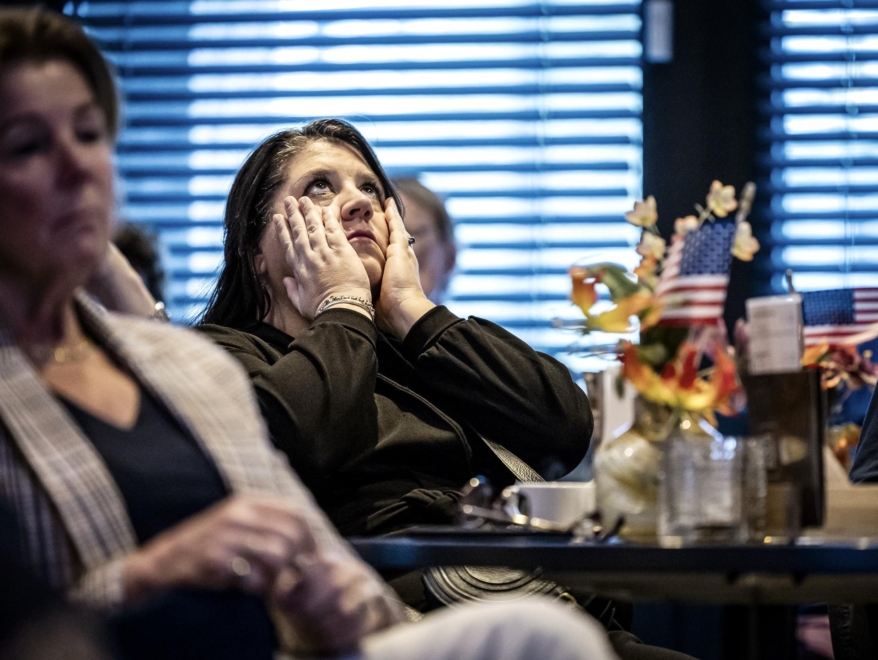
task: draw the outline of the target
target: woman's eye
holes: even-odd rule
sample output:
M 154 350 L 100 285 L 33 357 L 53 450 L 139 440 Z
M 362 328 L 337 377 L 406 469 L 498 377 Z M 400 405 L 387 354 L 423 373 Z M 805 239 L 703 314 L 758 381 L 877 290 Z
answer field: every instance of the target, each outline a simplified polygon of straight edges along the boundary
M 367 195 L 379 198 L 381 197 L 381 192 L 377 185 L 373 184 L 366 184 L 361 187 L 362 191 Z
M 77 136 L 80 141 L 84 143 L 92 143 L 100 141 L 104 136 L 104 132 L 98 128 L 88 128 L 86 129 L 81 129 L 77 132 Z
M 46 141 L 33 136 L 33 138 L 14 140 L 9 142 L 2 147 L 2 154 L 9 159 L 13 159 L 24 158 L 39 152 L 44 148 Z
M 311 195 L 317 194 L 315 195 L 325 194 L 331 192 L 330 187 L 327 181 L 320 179 L 314 181 L 309 184 L 306 190 L 306 194 Z

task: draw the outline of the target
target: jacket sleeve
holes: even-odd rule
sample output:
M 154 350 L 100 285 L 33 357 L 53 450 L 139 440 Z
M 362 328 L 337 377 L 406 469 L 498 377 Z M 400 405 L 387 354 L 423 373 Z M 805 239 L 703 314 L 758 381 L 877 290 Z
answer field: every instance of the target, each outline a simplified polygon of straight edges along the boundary
M 412 328 L 401 345 L 404 355 L 415 366 L 420 390 L 446 412 L 484 437 L 500 444 L 514 453 L 547 478 L 556 478 L 572 470 L 586 453 L 593 428 L 593 420 L 586 395 L 573 381 L 567 368 L 549 356 L 535 351 L 518 338 L 493 323 L 473 317 L 463 321 L 441 306 L 425 314 Z
M 257 345 L 240 332 L 216 326 L 206 326 L 202 328 L 214 341 L 228 350 L 245 368 L 253 385 L 273 443 L 286 454 L 294 467 L 307 483 L 321 475 L 330 474 L 355 448 L 354 443 L 365 442 L 377 436 L 377 416 L 374 395 L 377 367 L 375 348 L 376 329 L 370 320 L 352 310 L 334 309 L 321 314 L 310 327 L 290 344 L 288 353 L 272 364 Z

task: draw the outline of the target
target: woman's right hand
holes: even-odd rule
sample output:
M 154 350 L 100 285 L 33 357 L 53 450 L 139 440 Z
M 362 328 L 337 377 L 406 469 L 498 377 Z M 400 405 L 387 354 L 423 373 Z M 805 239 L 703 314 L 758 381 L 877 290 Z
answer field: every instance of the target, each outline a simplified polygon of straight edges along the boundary
M 294 276 L 284 278 L 283 282 L 290 300 L 302 316 L 309 320 L 313 319 L 319 306 L 330 296 L 339 295 L 359 297 L 371 302 L 372 298 L 369 280 L 365 269 L 356 252 L 347 240 L 334 206 L 316 206 L 309 197 L 303 197 L 298 201 L 288 196 L 284 201 L 286 215 L 274 214 L 272 220 L 278 239 L 283 247 L 285 259 Z
M 285 568 L 305 560 L 316 552 L 316 541 L 305 517 L 291 506 L 287 500 L 276 496 L 260 494 L 244 494 L 232 496 L 155 537 L 127 559 L 124 570 L 126 601 L 137 602 L 176 586 L 218 590 L 233 587 L 257 594 L 265 594 L 273 587 L 277 574 Z

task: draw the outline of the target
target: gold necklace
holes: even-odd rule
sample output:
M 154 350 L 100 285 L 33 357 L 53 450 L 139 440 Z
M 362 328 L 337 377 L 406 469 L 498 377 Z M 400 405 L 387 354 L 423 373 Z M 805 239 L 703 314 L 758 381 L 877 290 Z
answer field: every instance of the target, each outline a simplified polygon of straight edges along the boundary
M 90 355 L 93 347 L 91 342 L 87 338 L 83 338 L 80 342 L 72 346 L 55 346 L 44 344 L 35 344 L 23 347 L 23 349 L 33 361 L 42 364 L 50 363 L 61 364 L 70 364 L 82 362 Z

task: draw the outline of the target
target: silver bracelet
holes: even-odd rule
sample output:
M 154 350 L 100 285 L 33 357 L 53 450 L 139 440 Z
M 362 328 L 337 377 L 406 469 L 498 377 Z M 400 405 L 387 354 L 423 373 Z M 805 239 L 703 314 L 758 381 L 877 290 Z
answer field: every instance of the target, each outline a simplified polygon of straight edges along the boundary
M 171 321 L 166 311 L 165 304 L 161 301 L 157 301 L 154 307 L 154 311 L 148 319 L 167 323 Z
M 368 312 L 372 321 L 375 319 L 375 309 L 371 302 L 361 297 L 353 296 L 328 296 L 323 302 L 316 311 L 315 318 L 328 309 L 341 304 L 350 304 L 361 308 Z

